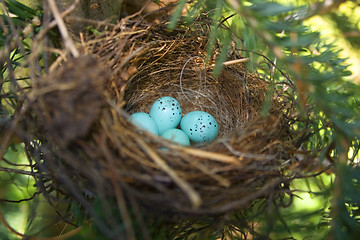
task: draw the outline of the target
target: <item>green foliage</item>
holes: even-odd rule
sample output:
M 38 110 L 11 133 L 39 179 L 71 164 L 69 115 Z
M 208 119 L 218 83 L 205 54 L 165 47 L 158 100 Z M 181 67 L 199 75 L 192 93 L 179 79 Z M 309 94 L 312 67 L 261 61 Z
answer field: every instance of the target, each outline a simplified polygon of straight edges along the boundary
M 329 15 L 329 16 L 339 30 L 339 31 L 343 33 L 343 37 L 350 43 L 352 47 L 356 49 L 360 49 L 360 35 L 359 26 L 360 20 L 358 19 L 352 19 L 354 15 L 356 17 L 355 13 L 351 14 L 350 16 L 343 13 L 334 12 Z
M 323 222 L 323 215 L 328 213 L 330 205 L 331 195 L 330 187 L 332 183 L 333 175 L 322 175 L 306 179 L 299 179 L 292 181 L 291 188 L 294 192 L 294 195 L 292 199 L 288 196 L 281 200 L 276 202 L 276 205 L 290 204 L 289 208 L 282 208 L 280 207 L 271 212 L 272 216 L 268 216 L 263 219 L 267 224 L 263 224 L 263 231 L 266 231 L 270 233 L 273 239 L 284 239 L 292 237 L 296 239 L 326 239 L 326 237 L 330 227 L 328 222 Z
M 13 171 L 5 172 L 0 171 L 0 210 L 4 217 L 8 220 L 9 224 L 17 230 L 22 230 L 25 226 L 28 213 L 27 209 L 31 206 L 30 205 L 28 200 L 32 199 L 36 191 L 34 187 L 34 180 L 31 176 L 22 174 L 21 171 L 28 171 L 30 170 L 27 164 L 27 160 L 24 151 L 24 145 L 18 144 L 12 147 L 13 149 L 9 148 L 4 157 L 0 163 L 0 168 L 13 169 L 15 165 L 20 172 Z M 16 239 L 14 235 L 9 235 L 9 230 L 5 228 L 1 223 L 0 226 L 0 237 L 3 235 L 8 236 L 0 239 Z
M 22 20 L 25 21 L 31 20 L 36 16 L 38 16 L 38 12 L 36 10 L 29 7 L 15 0 L 7 0 L 6 2 L 5 0 L 5 5 L 10 13 L 14 14 L 17 18 Z
M 182 10 L 184 7 L 187 1 L 185 0 L 180 0 L 178 3 L 174 13 L 173 12 L 172 18 L 169 25 L 170 28 L 174 28 L 176 23 L 181 15 L 182 11 Z
M 357 239 L 360 234 L 360 214 L 359 210 L 360 202 L 360 187 L 359 183 L 360 179 L 360 168 L 358 167 L 351 168 L 346 165 L 340 165 L 338 172 L 338 178 L 341 178 L 340 184 L 339 188 L 335 190 L 335 194 L 338 197 L 334 199 L 334 210 L 332 213 L 332 221 L 334 222 L 334 226 L 332 230 L 333 233 L 336 237 L 336 239 Z
M 25 91 L 29 89 L 29 64 L 24 60 L 32 53 L 32 47 L 33 37 L 44 27 L 40 25 L 40 20 L 42 17 L 42 9 L 33 9 L 15 0 L 7 0 L 5 1 L 1 1 L 0 23 L 0 137 L 2 137 L 3 131 L 8 128 L 10 123 L 19 107 L 18 102 L 23 99 L 19 99 L 18 94 L 19 91 Z
M 299 8 L 294 6 L 288 5 L 283 5 L 279 3 L 273 2 L 267 1 L 269 2 L 255 1 L 247 1 L 252 5 L 248 5 L 247 9 L 251 10 L 257 17 L 262 18 L 275 17 L 273 16 L 280 17 L 285 17 L 287 13 L 291 12 L 292 11 L 299 11 Z M 246 2 L 244 0 L 244 7 Z
M 5 43 L 9 41 L 9 37 L 13 36 L 15 30 L 24 40 L 28 36 L 23 36 L 24 32 L 23 31 L 26 26 L 36 17 L 41 17 L 41 11 L 30 8 L 23 4 L 15 0 L 7 0 L 3 3 L 5 3 L 5 7 L 0 16 L 5 24 L 0 30 L 0 47 L 3 47 Z

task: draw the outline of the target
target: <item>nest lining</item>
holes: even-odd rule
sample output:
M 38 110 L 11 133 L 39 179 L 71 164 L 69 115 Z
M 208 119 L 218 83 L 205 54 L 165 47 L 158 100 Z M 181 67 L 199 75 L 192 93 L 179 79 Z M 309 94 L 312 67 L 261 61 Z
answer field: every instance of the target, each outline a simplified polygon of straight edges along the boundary
M 37 146 L 39 151 L 50 150 L 50 154 L 37 156 L 39 164 L 47 162 L 46 168 L 63 170 L 50 177 L 61 184 L 61 191 L 84 202 L 84 196 L 110 196 L 118 198 L 119 192 L 124 192 L 127 199 L 135 199 L 143 205 L 161 211 L 177 212 L 187 215 L 224 213 L 245 207 L 255 199 L 264 198 L 289 191 L 280 184 L 288 183 L 292 177 L 285 175 L 283 170 L 289 164 L 303 134 L 293 130 L 291 123 L 296 122 L 294 102 L 290 93 L 278 89 L 271 100 L 271 107 L 266 118 L 261 113 L 270 83 L 256 74 L 248 71 L 243 63 L 225 67 L 218 77 L 213 76 L 211 67 L 204 66 L 208 29 L 200 24 L 194 24 L 192 28 L 184 26 L 169 32 L 164 22 L 155 26 L 141 22 L 119 22 L 117 28 L 104 32 L 103 36 L 83 41 L 81 49 L 84 56 L 69 61 L 45 78 L 39 85 L 40 89 L 53 85 L 52 91 L 48 94 L 40 94 L 35 110 L 46 130 L 40 134 L 51 136 L 52 140 Z M 196 110 L 206 111 L 213 115 L 219 123 L 219 136 L 213 143 L 188 147 L 175 145 L 161 138 L 138 130 L 127 121 L 130 114 L 139 111 L 148 112 L 152 103 L 161 96 L 172 96 L 180 102 L 184 114 Z M 81 125 L 86 118 L 85 131 L 72 128 L 70 138 L 60 134 L 56 120 L 58 115 L 65 119 L 71 126 Z M 241 59 L 240 52 L 234 48 L 229 54 L 228 59 Z M 54 110 L 49 102 L 50 97 L 55 99 L 50 102 L 60 102 L 65 106 Z M 78 78 L 80 73 L 84 82 L 78 81 L 68 88 L 60 87 Z M 90 117 L 84 116 L 93 109 Z M 71 116 L 79 110 L 80 115 Z M 90 92 L 94 96 L 87 99 Z

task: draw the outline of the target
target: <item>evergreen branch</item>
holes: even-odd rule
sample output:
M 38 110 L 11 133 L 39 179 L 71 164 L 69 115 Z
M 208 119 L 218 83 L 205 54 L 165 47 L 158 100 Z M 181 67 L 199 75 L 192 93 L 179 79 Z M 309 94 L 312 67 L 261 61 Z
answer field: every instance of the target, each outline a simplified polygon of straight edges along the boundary
M 0 202 L 16 203 L 19 203 L 33 200 L 37 195 L 41 194 L 41 192 L 35 192 L 33 195 L 28 198 L 26 198 L 18 200 L 12 200 L 4 199 L 0 199 Z
M 10 168 L 0 167 L 0 172 L 4 172 L 13 173 L 24 175 L 33 176 L 39 175 L 37 173 L 30 171 L 22 170 L 18 169 L 14 169 Z
M 2 160 L 3 161 L 9 165 L 20 167 L 31 167 L 31 165 L 27 164 L 21 164 L 13 163 L 5 158 L 4 156 Z M 24 175 L 28 175 L 30 174 L 26 174 Z M 1 169 L 0 171 L 2 171 Z

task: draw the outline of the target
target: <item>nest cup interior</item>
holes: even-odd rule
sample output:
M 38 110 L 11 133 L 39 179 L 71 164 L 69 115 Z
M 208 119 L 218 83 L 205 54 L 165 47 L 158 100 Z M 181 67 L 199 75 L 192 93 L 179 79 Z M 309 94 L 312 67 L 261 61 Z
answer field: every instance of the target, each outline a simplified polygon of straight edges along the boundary
M 176 99 L 181 105 L 183 115 L 192 111 L 204 111 L 210 113 L 216 119 L 219 124 L 219 133 L 215 142 L 219 142 L 223 138 L 228 138 L 236 132 L 237 134 L 253 122 L 259 115 L 268 87 L 268 83 L 255 74 L 252 74 L 247 71 L 244 64 L 238 64 L 229 67 L 225 67 L 221 74 L 215 77 L 212 73 L 212 69 L 205 62 L 204 49 L 201 49 L 203 43 L 191 44 L 194 49 L 189 48 L 189 44 L 185 41 L 176 45 L 176 52 L 173 52 L 174 49 L 169 49 L 168 53 L 160 52 L 154 52 L 153 56 L 142 63 L 135 74 L 129 78 L 126 85 L 124 97 L 126 104 L 124 110 L 130 114 L 137 112 L 144 112 L 149 113 L 150 108 L 157 99 L 164 96 L 170 96 Z M 159 47 L 168 44 L 165 42 L 159 44 Z M 198 52 L 203 52 L 203 56 L 197 56 Z M 205 147 L 210 143 L 206 143 L 201 146 Z M 192 146 L 196 145 L 200 148 L 199 144 L 192 144 Z

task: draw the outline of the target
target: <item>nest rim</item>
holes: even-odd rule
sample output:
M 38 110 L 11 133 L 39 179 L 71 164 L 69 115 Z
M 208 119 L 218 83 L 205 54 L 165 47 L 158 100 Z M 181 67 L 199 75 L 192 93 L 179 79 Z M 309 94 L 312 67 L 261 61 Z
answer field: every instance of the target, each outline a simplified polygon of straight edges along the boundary
M 137 24 L 140 34 L 136 29 L 129 29 L 120 23 L 118 32 L 112 31 L 104 35 L 105 37 L 83 43 L 82 50 L 85 58 L 90 57 L 103 64 L 111 69 L 110 75 L 104 74 L 108 79 L 106 88 L 99 90 L 104 101 L 99 120 L 91 129 L 95 130 L 80 138 L 70 141 L 83 151 L 82 161 L 86 163 L 90 162 L 89 172 L 102 171 L 102 178 L 98 172 L 94 178 L 90 177 L 90 182 L 100 180 L 102 185 L 109 184 L 121 189 L 151 207 L 155 206 L 187 215 L 218 214 L 245 207 L 256 198 L 264 198 L 268 195 L 286 192 L 280 185 L 291 181 L 291 175 L 286 175 L 283 170 L 287 168 L 283 162 L 292 158 L 293 153 L 298 146 L 299 132 L 295 137 L 287 136 L 287 144 L 279 134 L 290 134 L 289 123 L 296 118 L 293 113 L 294 105 L 283 103 L 289 96 L 276 92 L 272 102 L 281 108 L 263 118 L 260 114 L 253 118 L 256 123 L 240 128 L 245 134 L 237 132 L 233 129 L 227 130 L 233 135 L 224 135 L 219 137 L 212 143 L 187 147 L 177 145 L 158 136 L 139 131 L 127 120 L 131 113 L 126 109 L 129 102 L 126 96 L 130 85 L 137 81 L 134 76 L 139 74 L 139 67 L 147 62 L 139 63 L 145 55 L 144 51 L 154 44 L 152 51 L 156 53 L 170 41 L 167 31 L 150 25 Z M 241 62 L 223 69 L 230 71 L 240 71 L 252 79 L 256 78 L 267 87 L 271 84 L 264 79 L 249 73 Z M 267 144 L 254 151 L 250 148 L 243 151 L 236 146 L 246 143 L 263 136 L 262 142 Z M 79 165 L 72 165 L 71 160 L 65 160 L 65 164 L 60 161 L 52 167 L 66 166 L 70 173 L 74 172 Z M 231 192 L 221 199 L 219 195 L 234 191 L 242 191 L 238 185 L 246 185 L 242 193 L 251 193 L 244 197 L 233 197 Z M 178 34 L 183 42 L 188 35 L 189 29 L 180 28 Z M 158 36 L 165 32 L 163 41 L 157 40 L 146 43 L 149 38 Z M 109 51 L 120 48 L 129 55 L 113 54 Z M 74 151 L 73 147 L 62 145 L 69 153 L 70 159 Z M 206 80 L 219 79 L 211 76 L 211 72 L 206 69 Z M 178 66 L 178 70 L 183 68 L 192 57 L 182 59 L 185 64 Z M 254 93 L 246 85 L 247 99 Z M 74 174 L 81 179 L 88 173 Z M 145 187 L 141 186 L 147 181 L 154 181 Z M 263 93 L 258 93 L 262 100 L 267 96 Z M 114 159 L 123 160 L 122 164 L 116 163 Z M 171 51 L 162 49 L 161 55 Z M 221 203 L 227 197 L 229 197 L 229 202 Z M 280 129 L 284 127 L 288 127 L 282 133 Z M 74 195 L 73 191 L 68 189 L 70 195 Z M 169 150 L 163 152 L 162 146 Z M 91 140 L 89 145 L 87 141 L 89 136 Z M 247 176 L 238 177 L 239 173 Z M 146 199 L 153 199 L 147 204 Z M 55 150 L 54 156 L 60 154 Z M 273 129 L 280 128 L 278 133 Z M 46 127 L 53 130 L 54 126 Z M 59 180 L 59 175 L 53 177 Z M 166 198 L 163 194 L 170 194 Z M 205 202 L 212 202 L 209 206 Z M 97 76 L 103 74 L 102 70 Z M 99 126 L 101 131 L 95 129 Z M 101 150 L 91 149 L 97 147 Z M 201 48 L 206 45 L 201 43 Z M 290 114 L 294 119 L 289 119 Z M 275 139 L 272 143 L 271 136 Z M 271 147 L 277 148 L 271 151 Z

